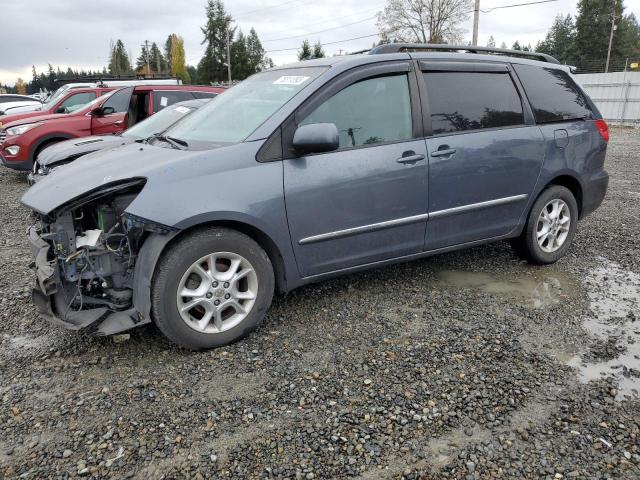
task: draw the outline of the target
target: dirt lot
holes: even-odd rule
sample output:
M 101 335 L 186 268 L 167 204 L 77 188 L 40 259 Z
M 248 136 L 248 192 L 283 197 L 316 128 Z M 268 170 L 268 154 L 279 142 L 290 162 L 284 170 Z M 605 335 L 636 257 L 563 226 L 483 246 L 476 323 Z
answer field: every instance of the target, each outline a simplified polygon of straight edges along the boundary
M 640 130 L 613 130 L 609 150 L 610 189 L 603 207 L 579 225 L 577 238 L 569 256 L 554 266 L 537 269 L 519 261 L 504 242 L 348 277 L 304 288 L 277 299 L 261 329 L 237 345 L 205 353 L 190 353 L 173 348 L 152 326 L 134 331 L 127 341 L 82 336 L 49 326 L 38 319 L 27 297 L 32 278 L 27 266 L 31 259 L 23 236 L 29 215 L 17 203 L 26 186 L 22 175 L 2 169 L 0 177 L 0 478 L 128 477 L 137 478 L 333 478 L 350 476 L 366 479 L 393 478 L 640 478 L 640 233 Z

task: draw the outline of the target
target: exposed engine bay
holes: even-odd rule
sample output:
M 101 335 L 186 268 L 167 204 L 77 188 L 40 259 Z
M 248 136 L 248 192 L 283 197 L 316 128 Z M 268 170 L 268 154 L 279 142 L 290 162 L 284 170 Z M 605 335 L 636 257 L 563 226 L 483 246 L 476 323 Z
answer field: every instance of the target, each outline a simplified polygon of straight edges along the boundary
M 29 230 L 29 236 L 36 259 L 33 266 L 36 271 L 39 288 L 34 290 L 34 302 L 42 307 L 46 303 L 46 311 L 64 322 L 73 324 L 72 328 L 82 328 L 104 317 L 107 313 L 124 312 L 136 323 L 136 316 L 131 307 L 134 287 L 134 269 L 141 245 L 150 231 L 161 231 L 163 227 L 150 224 L 124 212 L 141 190 L 142 184 L 133 182 L 97 192 L 47 215 L 35 214 L 38 222 Z M 80 315 L 91 311 L 91 315 Z

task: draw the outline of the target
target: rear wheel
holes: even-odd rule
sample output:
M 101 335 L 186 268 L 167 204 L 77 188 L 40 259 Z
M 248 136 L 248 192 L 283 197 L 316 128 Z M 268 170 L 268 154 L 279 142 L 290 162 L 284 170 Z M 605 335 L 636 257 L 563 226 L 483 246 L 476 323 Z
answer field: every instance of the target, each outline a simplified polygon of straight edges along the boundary
M 189 349 L 198 350 L 226 345 L 243 337 L 256 328 L 265 315 L 272 299 L 274 288 L 274 276 L 272 266 L 264 250 L 251 238 L 234 230 L 219 228 L 212 228 L 192 233 L 171 246 L 159 263 L 152 287 L 153 316 L 160 330 L 174 342 Z
M 578 218 L 578 209 L 576 200 L 571 191 L 561 186 L 555 185 L 549 187 L 542 192 L 532 207 L 528 217 L 527 223 L 521 236 L 511 242 L 512 246 L 517 254 L 534 264 L 547 264 L 554 263 L 567 253 L 575 235 Z

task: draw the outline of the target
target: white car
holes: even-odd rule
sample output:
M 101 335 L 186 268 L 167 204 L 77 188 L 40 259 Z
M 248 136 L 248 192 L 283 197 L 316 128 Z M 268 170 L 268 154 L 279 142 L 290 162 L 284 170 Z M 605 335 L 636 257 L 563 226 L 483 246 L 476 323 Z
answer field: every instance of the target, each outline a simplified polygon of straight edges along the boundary
M 34 110 L 43 104 L 40 101 L 31 97 L 25 95 L 11 94 L 2 94 L 0 97 L 0 115 L 11 113 L 14 113 L 16 108 L 28 108 L 32 107 L 32 110 Z

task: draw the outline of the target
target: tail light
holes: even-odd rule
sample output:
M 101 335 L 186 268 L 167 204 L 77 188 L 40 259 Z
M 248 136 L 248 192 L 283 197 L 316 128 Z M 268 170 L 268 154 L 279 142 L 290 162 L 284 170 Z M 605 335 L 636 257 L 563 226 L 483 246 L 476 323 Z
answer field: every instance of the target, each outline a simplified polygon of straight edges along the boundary
M 599 119 L 595 121 L 595 125 L 602 138 L 603 138 L 605 142 L 609 142 L 609 131 L 607 123 L 602 119 Z

